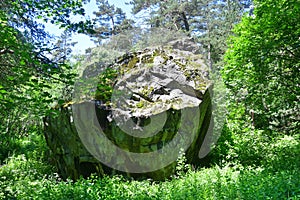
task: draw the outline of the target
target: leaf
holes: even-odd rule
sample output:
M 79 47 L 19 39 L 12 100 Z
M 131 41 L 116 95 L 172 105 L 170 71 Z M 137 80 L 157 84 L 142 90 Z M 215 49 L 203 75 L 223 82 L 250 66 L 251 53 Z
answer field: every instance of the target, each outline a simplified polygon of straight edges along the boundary
M 43 96 L 49 97 L 53 97 L 52 96 L 49 92 L 43 92 Z
M 24 66 L 26 64 L 24 60 L 21 60 L 19 64 L 22 66 Z
M 8 75 L 7 80 L 11 81 L 15 79 L 13 76 L 9 76 Z
M 61 105 L 65 103 L 65 101 L 63 100 L 58 100 L 58 104 Z

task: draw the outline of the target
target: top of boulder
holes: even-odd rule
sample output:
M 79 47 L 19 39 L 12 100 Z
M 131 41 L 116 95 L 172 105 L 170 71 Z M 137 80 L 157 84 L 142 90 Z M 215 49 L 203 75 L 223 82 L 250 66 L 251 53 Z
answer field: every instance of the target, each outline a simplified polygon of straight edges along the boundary
M 178 110 L 188 107 L 196 107 L 201 103 L 205 92 L 211 85 L 209 78 L 208 68 L 205 64 L 201 56 L 188 51 L 181 50 L 170 47 L 163 48 L 159 47 L 155 48 L 149 48 L 139 51 L 125 54 L 109 67 L 118 70 L 119 75 L 114 83 L 113 88 L 111 101 L 112 109 L 121 114 L 136 117 L 155 115 L 170 109 L 170 108 Z

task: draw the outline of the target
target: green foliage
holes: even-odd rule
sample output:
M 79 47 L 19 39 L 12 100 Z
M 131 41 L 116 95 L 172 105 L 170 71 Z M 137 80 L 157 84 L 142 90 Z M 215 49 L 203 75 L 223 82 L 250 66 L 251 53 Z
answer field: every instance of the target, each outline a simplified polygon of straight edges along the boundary
M 114 84 L 117 77 L 119 73 L 118 72 L 116 69 L 113 69 L 109 67 L 105 69 L 104 70 L 98 77 L 99 82 L 98 83 L 95 97 L 96 99 L 104 101 L 104 102 L 109 101 L 110 101 L 112 95 L 113 89 Z
M 90 21 L 76 23 L 69 20 L 75 14 L 84 15 L 81 1 L 70 0 L 64 1 L 51 0 L 47 1 L 29 0 L 15 1 L 3 0 L 0 6 L 0 136 L 0 199 L 300 199 L 300 169 L 299 104 L 299 39 L 300 31 L 299 20 L 300 6 L 299 1 L 270 0 L 256 1 L 254 15 L 244 16 L 242 22 L 234 28 L 235 35 L 230 39 L 223 76 L 230 91 L 230 96 L 215 114 L 223 116 L 225 104 L 229 112 L 221 136 L 214 150 L 204 162 L 210 168 L 194 171 L 185 164 L 185 158 L 183 154 L 179 157 L 175 175 L 169 180 L 162 182 L 128 180 L 120 176 L 98 178 L 94 176 L 74 182 L 69 180 L 63 182 L 49 163 L 51 159 L 42 134 L 42 126 L 40 117 L 47 113 L 47 109 L 55 100 L 60 105 L 70 100 L 76 71 L 85 78 L 98 74 L 96 98 L 103 100 L 110 99 L 115 78 L 119 72 L 107 67 L 116 58 L 131 50 L 139 50 L 149 46 L 160 45 L 189 34 L 196 37 L 209 61 L 218 70 L 222 63 L 222 56 L 226 48 L 225 40 L 231 32 L 231 27 L 237 22 L 242 10 L 242 2 L 250 3 L 248 1 L 178 1 L 132 0 L 134 14 L 146 9 L 153 9 L 148 19 L 142 19 L 158 29 L 144 30 L 132 27 L 133 22 L 127 19 L 123 11 L 110 5 L 105 1 L 98 1 L 99 9 L 98 16 L 100 21 L 97 28 L 100 34 L 101 46 L 87 51 L 86 61 L 78 55 L 76 63 L 72 65 L 68 61 L 71 43 L 69 43 L 70 31 L 89 32 L 92 27 Z M 48 45 L 49 38 L 37 20 L 47 21 L 67 30 L 56 44 L 57 50 L 53 51 Z M 228 91 L 216 82 L 215 101 L 223 101 L 222 94 Z M 215 126 L 220 130 L 223 123 L 221 119 L 215 119 Z M 110 39 L 103 43 L 107 35 Z M 120 29 L 131 29 L 126 32 Z
M 10 118 L 10 120 L 11 120 L 15 121 L 10 123 L 10 130 L 8 130 L 6 134 L 0 134 L 0 139 L 1 143 L 0 150 L 0 163 L 1 163 L 9 156 L 22 153 L 28 156 L 32 153 L 34 149 L 38 149 L 41 151 L 40 154 L 45 153 L 45 149 L 46 144 L 43 141 L 44 137 L 43 139 L 40 132 L 40 127 L 37 126 L 33 124 L 29 124 L 28 121 L 23 121 L 23 126 L 20 126 L 20 123 L 15 119 Z M 19 131 L 18 134 L 11 134 L 15 131 Z M 2 130 L 5 127 L 1 127 Z M 13 116 L 8 116 L 11 117 Z
M 278 171 L 281 169 L 299 168 L 300 161 L 297 155 L 300 153 L 299 149 L 299 136 L 285 136 L 281 134 L 272 133 L 274 134 L 271 138 L 265 131 L 259 131 L 247 128 L 241 130 L 233 130 L 236 131 L 240 131 L 237 133 L 233 133 L 230 139 L 225 140 L 224 144 L 218 148 L 227 148 L 225 154 L 220 154 L 223 155 L 223 163 L 241 164 L 245 166 L 259 167 L 260 166 L 265 168 L 269 170 Z
M 243 12 L 251 5 L 251 1 L 240 1 L 236 0 L 224 1 L 209 0 L 199 1 L 194 0 L 190 1 L 185 0 L 183 1 L 172 0 L 168 1 L 147 0 L 133 0 L 129 2 L 133 7 L 133 13 L 136 14 L 147 10 L 149 13 L 145 18 L 143 22 L 152 27 L 159 28 L 163 28 L 178 32 L 183 32 L 188 35 L 194 37 L 199 45 L 201 52 L 205 57 L 210 68 L 218 72 L 222 65 L 221 61 L 227 47 L 226 43 L 228 36 L 232 33 L 231 30 L 234 24 L 238 22 Z
M 224 161 L 220 162 L 220 166 L 214 165 L 206 169 L 205 168 L 193 171 L 190 166 L 185 165 L 185 156 L 181 153 L 178 159 L 178 164 L 176 167 L 176 175 L 171 179 L 160 182 L 154 182 L 150 180 L 137 181 L 125 178 L 121 176 L 104 177 L 100 178 L 93 175 L 87 179 L 82 178 L 74 183 L 72 180 L 62 181 L 53 168 L 46 163 L 47 154 L 42 155 L 41 152 L 46 152 L 44 142 L 41 137 L 36 137 L 34 132 L 28 139 L 19 140 L 19 143 L 23 150 L 19 150 L 0 167 L 0 198 L 3 199 L 300 199 L 300 194 L 299 185 L 300 175 L 299 171 L 300 167 L 299 152 L 300 154 L 300 140 L 299 136 L 288 136 L 281 134 L 267 138 L 265 132 L 252 130 L 244 126 L 243 130 L 239 120 L 235 121 L 231 120 L 226 131 L 233 131 L 227 134 L 225 141 L 230 135 L 231 141 L 225 146 L 221 145 L 221 148 L 228 148 L 227 152 L 223 154 Z
M 277 132 L 268 130 L 263 130 L 255 129 L 251 123 L 251 117 L 245 113 L 245 108 L 243 105 L 239 104 L 230 103 L 227 108 L 230 112 L 228 115 L 219 140 L 216 146 L 212 151 L 209 157 L 211 164 L 215 163 L 221 166 L 231 163 L 231 165 L 239 165 L 257 167 L 263 167 L 269 170 L 280 171 L 281 169 L 300 168 L 299 152 L 299 135 L 295 134 L 290 136 L 285 135 L 281 132 Z M 291 158 L 293 161 L 289 162 Z
M 11 107 L 17 107 L 21 102 L 31 104 L 30 108 L 38 109 L 38 114 L 44 108 L 44 104 L 49 104 L 52 95 L 45 89 L 50 88 L 57 82 L 67 82 L 71 77 L 61 75 L 68 72 L 64 71 L 67 67 L 65 60 L 51 60 L 49 54 L 53 53 L 51 48 L 50 37 L 44 30 L 44 26 L 37 22 L 41 19 L 46 21 L 50 20 L 66 28 L 69 32 L 73 30 L 72 25 L 76 26 L 69 21 L 71 13 L 76 14 L 84 14 L 82 11 L 82 2 L 70 0 L 61 2 L 55 0 L 47 1 L 37 1 L 33 0 L 17 1 L 7 1 L 5 0 L 1 2 L 0 21 L 0 34 L 1 38 L 0 49 L 0 56 L 1 84 L 2 90 L 0 98 L 1 103 L 7 110 Z
M 74 75 L 65 59 L 60 59 L 56 60 L 51 58 L 50 53 L 54 57 L 56 57 L 52 50 L 51 37 L 45 32 L 44 27 L 39 20 L 49 21 L 67 29 L 69 31 L 80 31 L 82 27 L 75 27 L 78 25 L 70 22 L 70 15 L 82 14 L 82 2 L 73 0 L 60 2 L 55 0 L 47 1 L 37 1 L 33 0 L 15 1 L 3 0 L 0 5 L 0 36 L 1 38 L 0 47 L 0 133 L 1 159 L 4 159 L 16 144 L 15 143 L 22 137 L 26 136 L 30 130 L 32 126 L 41 126 L 41 117 L 45 115 L 54 101 L 61 97 L 62 89 L 67 85 L 72 85 L 72 79 L 74 79 Z M 65 50 L 60 56 L 67 56 L 68 53 L 65 46 L 57 47 Z
M 145 20 L 150 25 L 153 27 L 163 27 L 169 29 L 178 31 L 181 30 L 190 31 L 190 26 L 188 20 L 188 13 L 190 4 L 186 1 L 182 2 L 174 1 L 159 1 L 155 0 L 149 1 L 137 1 L 135 0 L 130 2 L 133 6 L 133 13 L 138 13 L 142 11 L 150 8 L 151 12 L 149 18 Z
M 85 12 L 82 6 L 82 4 L 88 0 L 81 1 L 73 0 L 58 1 L 56 0 L 43 1 L 35 0 L 19 0 L 15 1 L 3 0 L 1 3 L 1 9 L 8 14 L 10 18 L 9 20 L 14 27 L 21 27 L 26 30 L 29 37 L 34 37 L 34 39 L 41 39 L 47 35 L 40 24 L 36 20 L 42 20 L 45 22 L 49 22 L 63 28 L 81 33 L 91 29 L 91 23 L 89 20 L 77 22 L 71 22 L 70 20 L 72 16 L 81 15 L 85 15 Z
M 126 14 L 119 8 L 112 5 L 107 1 L 97 0 L 96 3 L 98 6 L 98 11 L 94 12 L 96 16 L 96 18 L 92 20 L 95 25 L 93 31 L 90 35 L 95 38 L 94 42 L 98 44 L 102 43 L 104 39 L 110 38 L 110 37 L 118 34 L 126 30 L 133 28 L 134 21 L 126 18 Z
M 149 47 L 164 46 L 168 46 L 169 43 L 173 41 L 179 40 L 184 38 L 186 40 L 187 36 L 184 32 L 180 31 L 176 31 L 167 29 L 163 27 L 159 27 L 157 28 L 151 28 L 140 33 L 138 39 L 136 39 L 134 44 L 132 46 L 133 50 L 141 50 Z
M 174 179 L 162 182 L 153 182 L 149 180 L 140 181 L 128 180 L 119 176 L 99 178 L 92 175 L 89 179 L 81 179 L 76 182 L 70 180 L 66 181 L 62 181 L 56 174 L 45 176 L 41 174 L 48 174 L 52 171 L 44 165 L 30 160 L 26 160 L 23 156 L 11 158 L 6 165 L 0 168 L 0 186 L 1 188 L 0 197 L 6 199 L 110 199 L 296 199 L 300 197 L 299 182 L 300 174 L 298 170 L 283 170 L 277 173 L 270 172 L 261 168 L 244 168 L 240 166 L 233 168 L 228 167 L 220 168 L 216 166 L 209 169 L 202 169 L 197 172 L 190 172 L 182 176 L 178 179 Z
M 185 156 L 184 150 L 182 148 L 179 153 L 179 155 L 176 162 L 175 175 L 174 178 L 180 178 L 184 176 L 188 171 L 190 174 L 191 170 L 191 167 L 188 163 L 187 165 L 187 160 Z
M 38 180 L 43 180 L 47 174 L 53 173 L 53 167 L 49 166 L 42 163 L 41 160 L 29 159 L 26 158 L 25 155 L 16 156 L 10 157 L 7 161 L 5 165 L 1 166 L 0 171 L 0 199 L 16 199 L 21 196 L 25 193 L 29 193 L 33 192 L 36 184 L 40 184 Z
M 278 0 L 274 1 L 255 1 L 255 6 L 254 15 L 250 16 L 244 16 L 242 21 L 234 30 L 235 34 L 230 41 L 230 47 L 226 54 L 226 65 L 223 71 L 223 77 L 232 93 L 233 100 L 241 103 L 252 116 L 252 122 L 255 127 L 258 128 L 282 131 L 288 134 L 294 134 L 299 133 L 299 99 L 300 95 L 299 84 L 299 79 L 300 75 L 299 70 L 299 35 L 300 27 L 298 22 L 300 5 L 299 1 L 289 1 Z

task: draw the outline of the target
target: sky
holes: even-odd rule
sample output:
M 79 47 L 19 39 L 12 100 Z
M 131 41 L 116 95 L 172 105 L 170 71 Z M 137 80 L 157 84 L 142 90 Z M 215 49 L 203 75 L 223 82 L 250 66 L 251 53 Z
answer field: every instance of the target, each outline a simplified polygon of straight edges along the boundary
M 73 53 L 76 54 L 81 54 L 85 52 L 85 49 L 96 46 L 94 42 L 90 40 L 90 39 L 87 35 L 81 34 L 73 34 L 72 39 L 73 42 L 78 42 L 73 49 Z M 125 2 L 129 2 L 129 0 L 108 0 L 109 3 L 114 5 L 117 7 L 121 8 L 126 14 L 127 18 L 131 18 L 133 17 L 131 13 L 130 14 L 132 5 L 126 5 Z M 89 3 L 84 5 L 84 6 L 86 13 L 86 17 L 94 18 L 96 16 L 92 13 L 97 10 L 96 0 L 91 0 Z M 54 35 L 59 37 L 62 32 L 59 28 L 52 24 L 48 23 L 49 24 L 45 24 L 47 32 Z M 79 18 L 75 18 L 75 20 L 77 19 L 81 19 Z

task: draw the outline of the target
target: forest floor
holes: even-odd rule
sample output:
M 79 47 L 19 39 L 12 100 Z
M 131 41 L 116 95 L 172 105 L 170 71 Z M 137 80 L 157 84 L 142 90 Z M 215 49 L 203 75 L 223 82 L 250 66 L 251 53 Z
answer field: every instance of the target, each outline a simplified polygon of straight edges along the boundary
M 299 137 L 285 136 L 279 137 L 271 143 L 263 145 L 264 147 L 258 145 L 255 151 L 266 150 L 260 148 L 267 148 L 270 150 L 262 155 L 265 157 L 258 158 L 253 152 L 241 161 L 233 162 L 228 157 L 234 153 L 227 154 L 227 160 L 222 161 L 218 164 L 214 164 L 210 167 L 202 168 L 195 170 L 191 170 L 190 166 L 183 163 L 178 169 L 177 173 L 170 179 L 165 181 L 159 182 L 148 180 L 139 181 L 135 180 L 129 180 L 121 176 L 105 177 L 100 178 L 96 176 L 92 176 L 86 180 L 82 178 L 75 182 L 70 180 L 64 181 L 60 179 L 54 167 L 47 162 L 47 148 L 43 140 L 42 135 L 20 140 L 17 150 L 3 162 L 0 171 L 0 199 L 116 199 L 208 199 L 286 199 L 293 200 L 300 199 L 300 158 Z M 247 148 L 242 151 L 248 151 Z M 262 161 L 257 164 L 258 160 Z

